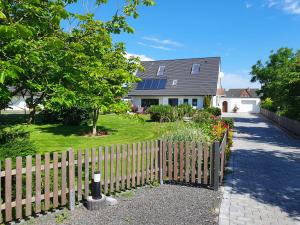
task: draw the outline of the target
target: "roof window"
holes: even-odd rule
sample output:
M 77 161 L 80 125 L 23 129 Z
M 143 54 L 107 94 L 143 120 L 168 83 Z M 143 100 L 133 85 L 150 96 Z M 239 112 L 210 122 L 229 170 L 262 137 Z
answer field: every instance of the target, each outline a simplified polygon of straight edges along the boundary
M 159 66 L 157 73 L 157 76 L 163 76 L 164 75 L 165 67 L 166 66 L 163 65 Z
M 192 67 L 191 74 L 193 75 L 201 73 L 200 72 L 200 64 L 193 64 Z

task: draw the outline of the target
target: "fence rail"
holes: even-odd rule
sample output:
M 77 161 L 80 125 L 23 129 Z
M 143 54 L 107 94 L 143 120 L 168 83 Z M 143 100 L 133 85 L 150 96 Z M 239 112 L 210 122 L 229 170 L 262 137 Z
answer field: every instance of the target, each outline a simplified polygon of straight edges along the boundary
M 261 114 L 263 115 L 277 124 L 290 132 L 295 134 L 298 136 L 300 136 L 300 122 L 298 121 L 287 118 L 288 117 L 279 116 L 275 113 L 268 110 L 264 109 L 261 108 Z
M 0 222 L 7 222 L 16 220 L 63 206 L 67 206 L 72 210 L 76 203 L 86 199 L 90 194 L 90 188 L 92 175 L 97 169 L 102 175 L 101 184 L 103 193 L 107 195 L 144 185 L 154 181 L 180 182 L 210 186 L 216 190 L 223 179 L 225 159 L 226 135 L 221 143 L 207 144 L 188 142 L 149 141 L 140 143 L 96 148 L 75 151 L 71 149 L 65 152 L 57 152 L 17 158 L 13 160 L 9 157 L 5 160 L 4 165 L 0 165 L 0 189 L 1 196 L 0 200 L 1 212 Z

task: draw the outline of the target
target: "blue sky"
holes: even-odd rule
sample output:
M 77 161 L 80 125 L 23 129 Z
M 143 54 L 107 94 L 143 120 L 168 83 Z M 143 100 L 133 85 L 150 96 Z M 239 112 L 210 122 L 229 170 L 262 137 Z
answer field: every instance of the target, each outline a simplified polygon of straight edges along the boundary
M 192 0 L 156 0 L 156 6 L 139 8 L 140 18 L 128 20 L 130 24 L 135 30 L 135 34 L 123 34 L 114 36 L 114 41 L 125 41 L 128 54 L 140 55 L 142 59 L 166 59 L 199 57 L 220 56 L 222 60 L 222 70 L 225 75 L 223 79 L 223 87 L 227 88 L 250 87 L 256 87 L 260 85 L 249 83 L 251 66 L 259 59 L 266 60 L 271 50 L 276 50 L 281 47 L 288 47 L 300 50 L 300 0 L 280 0 L 230 1 L 212 0 L 208 1 Z M 112 1 L 108 4 L 95 9 L 90 2 L 88 6 L 82 4 L 82 0 L 77 4 L 69 7 L 70 11 L 79 12 L 90 11 L 95 13 L 96 17 L 105 21 L 112 16 L 116 9 L 121 7 L 123 1 Z

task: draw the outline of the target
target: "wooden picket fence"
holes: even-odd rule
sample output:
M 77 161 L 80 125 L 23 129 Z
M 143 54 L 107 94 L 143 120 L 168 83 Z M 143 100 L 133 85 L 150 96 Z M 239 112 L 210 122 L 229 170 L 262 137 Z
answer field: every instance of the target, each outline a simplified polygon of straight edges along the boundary
M 212 145 L 188 142 L 171 143 L 163 141 L 149 141 L 135 144 L 119 145 L 89 149 L 75 151 L 71 149 L 65 152 L 55 152 L 42 155 L 29 156 L 25 158 L 19 157 L 15 159 L 7 158 L 1 167 L 0 191 L 1 195 L 0 202 L 1 208 L 0 221 L 8 222 L 62 207 L 67 206 L 72 210 L 76 204 L 86 199 L 90 194 L 91 177 L 96 170 L 101 172 L 102 193 L 108 195 L 145 185 L 155 181 L 161 182 L 165 181 L 207 186 L 218 188 L 223 179 L 225 159 L 226 135 L 220 145 L 218 141 Z

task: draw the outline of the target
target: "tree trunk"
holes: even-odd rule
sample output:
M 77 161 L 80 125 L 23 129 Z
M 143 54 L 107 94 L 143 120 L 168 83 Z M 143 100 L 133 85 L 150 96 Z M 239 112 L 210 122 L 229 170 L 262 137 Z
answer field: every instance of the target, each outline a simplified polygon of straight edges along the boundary
M 29 118 L 27 123 L 30 124 L 34 124 L 35 122 L 36 108 L 37 107 L 33 107 L 31 111 L 30 110 Z
M 97 123 L 99 115 L 99 109 L 94 109 L 93 111 L 93 115 L 92 124 L 93 122 L 92 127 L 92 135 L 95 136 L 97 135 Z

